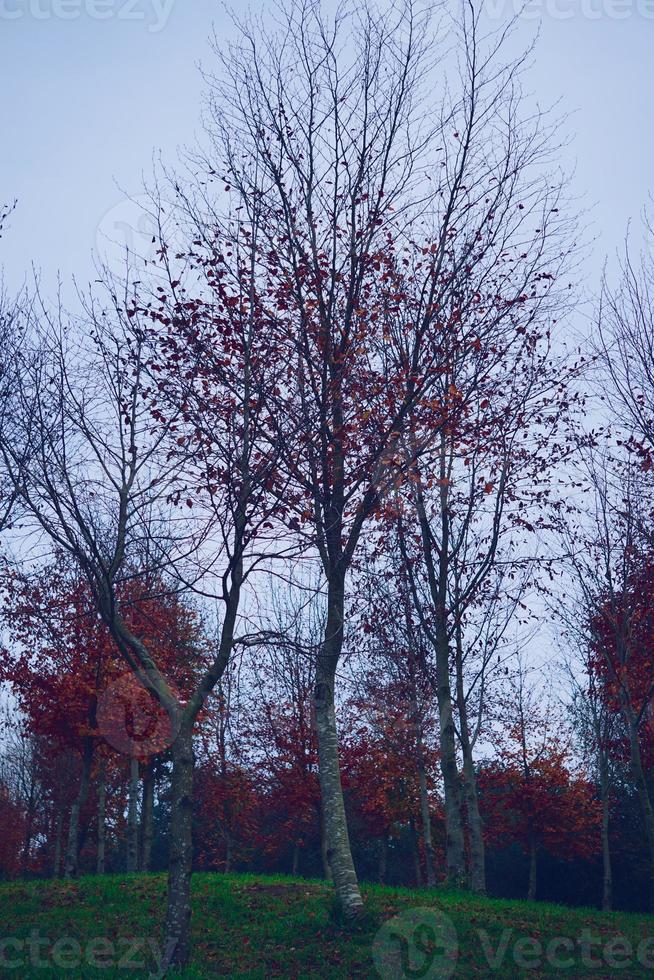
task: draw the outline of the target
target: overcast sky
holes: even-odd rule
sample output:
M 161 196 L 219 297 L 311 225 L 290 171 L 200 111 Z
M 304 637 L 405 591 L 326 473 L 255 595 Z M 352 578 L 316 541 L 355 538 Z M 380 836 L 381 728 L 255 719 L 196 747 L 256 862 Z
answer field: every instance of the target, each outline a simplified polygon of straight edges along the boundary
M 42 270 L 45 283 L 53 283 L 58 270 L 66 280 L 75 272 L 82 280 L 91 274 L 91 252 L 114 231 L 128 225 L 135 212 L 125 209 L 124 192 L 138 196 L 142 175 L 150 172 L 153 152 L 160 148 L 169 158 L 198 131 L 200 97 L 203 86 L 197 65 L 211 62 L 207 39 L 214 25 L 219 36 L 227 30 L 228 19 L 217 0 L 0 0 L 0 63 L 5 93 L 0 105 L 0 201 L 18 198 L 18 208 L 0 248 L 7 284 L 14 289 L 32 263 Z M 620 243 L 629 217 L 637 221 L 654 185 L 652 128 L 654 0 L 532 0 L 520 23 L 526 40 L 540 23 L 540 37 L 530 87 L 545 104 L 561 96 L 565 110 L 574 113 L 571 126 L 574 139 L 565 162 L 576 167 L 575 190 L 592 209 L 592 233 L 599 237 L 588 260 L 585 281 L 593 289 L 604 257 Z M 511 16 L 513 0 L 484 0 L 486 15 L 501 23 Z

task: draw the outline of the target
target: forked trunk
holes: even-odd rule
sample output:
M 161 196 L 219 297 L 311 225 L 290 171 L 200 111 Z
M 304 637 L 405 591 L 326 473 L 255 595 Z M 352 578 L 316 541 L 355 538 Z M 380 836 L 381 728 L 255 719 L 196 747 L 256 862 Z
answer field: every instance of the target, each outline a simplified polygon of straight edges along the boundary
M 465 885 L 465 854 L 464 837 L 461 812 L 461 790 L 456 751 L 456 741 L 449 671 L 449 647 L 445 623 L 437 624 L 438 641 L 437 656 L 437 696 L 439 713 L 440 755 L 441 770 L 443 778 L 446 839 L 446 869 L 449 882 L 458 887 Z
M 431 819 L 426 777 L 422 747 L 419 745 L 419 757 L 418 768 L 421 814 L 422 831 L 425 855 L 426 877 L 428 887 L 434 887 L 436 883 L 431 826 Z
M 65 877 L 74 877 L 78 874 L 79 854 L 79 837 L 80 815 L 87 800 L 93 752 L 93 741 L 88 737 L 84 744 L 80 784 L 77 796 L 71 808 L 64 872 Z
M 192 869 L 192 805 L 194 762 L 194 754 L 191 727 L 183 723 L 172 745 L 173 770 L 172 775 L 172 794 L 169 839 L 169 864 L 166 919 L 165 924 L 165 946 L 164 966 L 183 969 L 188 961 L 190 950 L 190 889 Z
M 464 753 L 463 770 L 463 781 L 469 837 L 470 855 L 470 886 L 473 891 L 480 894 L 485 894 L 486 890 L 485 858 L 485 849 L 483 833 L 483 825 L 479 806 L 477 790 L 477 781 L 472 757 L 470 753 Z
M 419 790 L 422 832 L 425 857 L 425 866 L 427 886 L 433 888 L 436 884 L 436 877 L 433 846 L 428 788 L 420 708 L 418 702 L 413 656 L 410 650 L 409 662 L 411 685 L 411 707 L 415 730 L 416 752 L 417 757 L 416 762 L 419 781 Z M 406 617 L 409 624 L 410 618 Z
M 437 569 L 432 548 L 433 538 L 421 488 L 417 492 L 416 503 L 430 592 L 434 606 L 433 643 L 436 655 L 436 691 L 439 715 L 439 737 L 440 759 L 444 796 L 446 871 L 448 882 L 458 887 L 465 885 L 465 847 L 461 807 L 461 788 L 458 768 L 450 673 L 450 654 L 448 630 L 447 585 L 449 554 L 449 507 L 447 497 L 447 465 L 445 441 L 442 436 L 441 449 L 441 519 L 442 539 Z
M 477 781 L 470 735 L 463 678 L 463 663 L 460 633 L 457 634 L 456 681 L 457 703 L 459 722 L 460 739 L 463 759 L 463 786 L 469 835 L 470 855 L 470 866 L 469 881 L 471 889 L 475 892 L 484 894 L 486 890 L 485 858 L 485 848 L 483 834 L 483 824 L 479 807 L 477 788 Z

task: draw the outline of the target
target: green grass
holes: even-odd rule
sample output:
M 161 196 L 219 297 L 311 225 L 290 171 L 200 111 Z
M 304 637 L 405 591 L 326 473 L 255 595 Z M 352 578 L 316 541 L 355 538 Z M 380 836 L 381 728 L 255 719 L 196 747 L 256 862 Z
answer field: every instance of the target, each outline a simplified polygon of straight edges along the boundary
M 448 890 L 414 890 L 364 886 L 367 912 L 363 922 L 354 930 L 346 928 L 335 913 L 331 890 L 321 881 L 247 875 L 196 874 L 193 880 L 193 962 L 184 977 L 267 978 L 271 977 L 314 978 L 378 977 L 372 949 L 380 963 L 385 951 L 389 959 L 381 974 L 382 978 L 507 977 L 654 977 L 654 916 L 617 913 L 610 914 L 546 904 L 480 898 Z M 156 975 L 155 958 L 147 943 L 159 945 L 165 898 L 165 875 L 85 877 L 74 882 L 31 881 L 0 884 L 0 933 L 9 943 L 0 944 L 0 976 L 106 978 Z M 561 939 L 557 962 L 546 955 L 548 942 Z M 406 916 L 398 923 L 382 925 L 397 915 Z M 583 951 L 584 929 L 592 946 Z M 627 941 L 633 950 L 615 945 L 610 942 Z M 453 942 L 459 942 L 455 960 Z

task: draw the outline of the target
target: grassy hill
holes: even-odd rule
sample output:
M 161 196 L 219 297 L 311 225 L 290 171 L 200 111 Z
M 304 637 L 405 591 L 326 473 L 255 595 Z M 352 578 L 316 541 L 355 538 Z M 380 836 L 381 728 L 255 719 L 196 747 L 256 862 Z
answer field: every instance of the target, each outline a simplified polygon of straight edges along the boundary
M 347 931 L 335 915 L 330 889 L 321 882 L 287 878 L 240 875 L 196 874 L 193 882 L 194 960 L 184 977 L 310 978 L 381 977 L 385 980 L 408 978 L 562 976 L 637 977 L 654 976 L 654 917 L 522 902 L 477 898 L 465 893 L 442 890 L 412 890 L 373 886 L 364 887 L 368 915 L 357 931 Z M 35 881 L 0 884 L 0 977 L 103 977 L 156 976 L 165 889 L 164 875 L 87 877 L 74 882 Z

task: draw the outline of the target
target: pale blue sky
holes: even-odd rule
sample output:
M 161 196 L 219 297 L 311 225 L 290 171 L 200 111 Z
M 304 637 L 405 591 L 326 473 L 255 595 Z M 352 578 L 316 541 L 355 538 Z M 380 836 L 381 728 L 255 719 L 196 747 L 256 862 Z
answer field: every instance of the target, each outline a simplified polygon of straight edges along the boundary
M 121 190 L 138 195 L 143 174 L 150 172 L 153 152 L 160 147 L 169 158 L 199 130 L 199 106 L 202 84 L 196 63 L 210 59 L 207 39 L 213 24 L 220 36 L 228 21 L 217 0 L 0 0 L 0 70 L 5 94 L 0 105 L 0 200 L 18 199 L 18 208 L 0 248 L 8 285 L 15 288 L 32 262 L 41 269 L 45 283 L 53 283 L 58 269 L 65 279 L 75 273 L 83 280 L 92 273 L 91 254 L 98 241 L 98 231 L 122 223 Z M 588 262 L 585 278 L 589 288 L 597 281 L 603 256 L 621 242 L 628 218 L 636 219 L 654 186 L 652 162 L 654 143 L 651 124 L 654 66 L 654 0 L 531 0 L 530 15 L 521 22 L 526 37 L 541 22 L 541 38 L 529 84 L 544 104 L 562 96 L 564 109 L 575 114 L 570 124 L 574 139 L 565 162 L 576 165 L 575 190 L 593 210 L 592 231 L 600 237 Z M 513 9 L 513 0 L 484 0 L 487 14 L 506 20 Z

